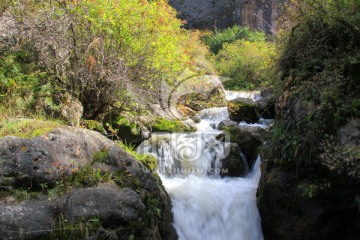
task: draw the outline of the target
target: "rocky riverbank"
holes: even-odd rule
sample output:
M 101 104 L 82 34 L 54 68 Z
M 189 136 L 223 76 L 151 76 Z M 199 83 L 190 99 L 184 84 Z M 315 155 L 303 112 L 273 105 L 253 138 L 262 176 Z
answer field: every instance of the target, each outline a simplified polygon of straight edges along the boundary
M 158 177 L 137 160 L 130 156 L 114 142 L 96 132 L 88 130 L 70 127 L 54 129 L 40 137 L 24 138 L 7 136 L 0 139 L 0 227 L 1 239 L 58 239 L 82 237 L 97 239 L 112 237 L 111 239 L 176 239 L 177 235 L 172 225 L 171 202 Z

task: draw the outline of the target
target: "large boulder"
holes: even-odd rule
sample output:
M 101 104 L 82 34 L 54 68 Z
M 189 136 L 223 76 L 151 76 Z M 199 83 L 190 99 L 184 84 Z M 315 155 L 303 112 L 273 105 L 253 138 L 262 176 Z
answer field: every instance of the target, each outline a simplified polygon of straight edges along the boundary
M 248 165 L 251 167 L 257 158 L 257 157 L 259 153 L 259 148 L 262 144 L 263 142 L 251 132 L 243 130 L 239 125 L 229 127 L 226 131 L 230 134 L 230 141 L 239 145 L 242 152 L 245 156 L 248 162 Z
M 260 119 L 260 115 L 259 115 L 257 106 L 253 100 L 245 98 L 236 98 L 236 99 L 229 101 L 228 101 L 227 105 L 229 113 L 229 116 L 230 120 L 239 122 L 243 121 L 251 123 L 255 123 L 256 122 Z
M 248 172 L 249 168 L 248 163 L 246 158 L 242 152 L 241 149 L 237 143 L 226 143 L 225 147 L 227 148 L 226 152 L 229 152 L 229 155 L 225 157 L 225 158 L 221 160 L 222 165 L 221 166 L 222 171 L 221 172 L 221 177 L 239 177 L 243 176 Z
M 8 136 L 0 139 L 0 234 L 6 239 L 67 239 L 71 236 L 76 236 L 80 239 L 86 236 L 95 239 L 100 239 L 110 233 L 118 239 L 128 239 L 132 237 L 139 239 L 178 239 L 172 224 L 171 203 L 169 197 L 157 178 L 141 163 L 130 156 L 114 142 L 96 132 L 84 129 L 68 127 L 55 129 L 40 137 L 26 139 Z
M 254 137 L 258 139 L 263 143 L 267 140 L 269 134 L 268 131 L 268 127 L 265 128 L 264 126 L 256 125 L 239 124 L 238 126 L 242 131 L 247 132 L 254 136 Z
M 224 130 L 228 128 L 229 127 L 236 125 L 237 123 L 231 120 L 224 120 L 220 122 L 218 126 L 219 131 L 220 130 Z

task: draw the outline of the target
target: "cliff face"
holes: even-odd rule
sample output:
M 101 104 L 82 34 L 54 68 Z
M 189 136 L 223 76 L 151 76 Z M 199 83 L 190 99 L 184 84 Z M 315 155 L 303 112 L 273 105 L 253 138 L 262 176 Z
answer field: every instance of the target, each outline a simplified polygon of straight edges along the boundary
M 276 21 L 278 18 L 281 7 L 285 0 L 170 0 L 169 2 L 178 12 L 179 18 L 187 20 L 187 28 L 210 29 L 223 29 L 235 25 L 246 26 L 255 29 L 263 31 L 267 33 L 272 33 L 276 31 Z

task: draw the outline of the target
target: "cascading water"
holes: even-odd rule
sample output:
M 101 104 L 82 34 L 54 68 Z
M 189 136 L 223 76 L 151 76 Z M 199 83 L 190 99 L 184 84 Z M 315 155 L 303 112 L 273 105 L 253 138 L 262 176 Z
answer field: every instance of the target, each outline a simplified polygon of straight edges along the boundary
M 239 98 L 244 98 L 249 99 L 255 102 L 256 102 L 262 99 L 260 92 L 258 92 L 254 91 L 254 92 L 231 91 L 227 90 L 229 91 L 225 91 L 225 98 L 228 102 L 229 101 Z
M 227 108 L 214 108 L 200 112 L 201 122 L 197 124 L 198 132 L 189 134 L 158 134 L 146 141 L 138 148 L 139 152 L 153 154 L 159 161 L 158 171 L 164 185 L 171 197 L 173 206 L 174 225 L 181 240 L 263 240 L 259 215 L 256 204 L 256 191 L 260 177 L 260 159 L 258 159 L 249 174 L 243 178 L 221 178 L 219 173 L 225 169 L 221 169 L 221 160 L 227 155 L 224 139 L 218 141 L 221 131 L 214 129 L 222 120 L 228 119 Z

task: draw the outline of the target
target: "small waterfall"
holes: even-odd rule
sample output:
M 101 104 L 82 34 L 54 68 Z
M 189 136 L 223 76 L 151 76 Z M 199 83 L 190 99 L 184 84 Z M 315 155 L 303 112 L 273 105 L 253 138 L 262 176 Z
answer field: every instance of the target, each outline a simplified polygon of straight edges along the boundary
M 221 172 L 221 161 L 227 154 L 225 145 L 226 141 L 217 140 L 221 131 L 214 129 L 221 121 L 228 119 L 228 113 L 226 108 L 216 108 L 200 111 L 199 116 L 202 120 L 197 124 L 198 132 L 187 134 L 178 133 L 174 134 L 155 134 L 148 140 L 142 143 L 138 148 L 139 152 L 152 154 L 159 160 L 158 171 L 164 185 L 172 199 L 174 219 L 174 224 L 180 240 L 263 240 L 259 215 L 256 204 L 256 192 L 260 177 L 260 159 L 258 159 L 246 178 L 221 178 L 219 173 Z
M 201 122 L 197 124 L 198 133 L 199 132 L 215 132 L 218 130 L 215 130 L 218 126 L 221 121 L 229 119 L 229 115 L 228 111 L 226 107 L 218 107 L 220 108 L 215 108 L 205 109 L 199 112 L 198 114 L 199 118 L 200 116 Z
M 225 99 L 228 101 L 235 100 L 233 99 L 239 98 L 243 98 L 250 99 L 255 102 L 256 102 L 262 99 L 260 92 L 256 91 L 251 92 L 245 91 L 232 91 L 228 90 L 226 91 L 225 92 Z

